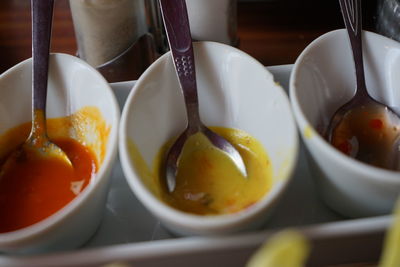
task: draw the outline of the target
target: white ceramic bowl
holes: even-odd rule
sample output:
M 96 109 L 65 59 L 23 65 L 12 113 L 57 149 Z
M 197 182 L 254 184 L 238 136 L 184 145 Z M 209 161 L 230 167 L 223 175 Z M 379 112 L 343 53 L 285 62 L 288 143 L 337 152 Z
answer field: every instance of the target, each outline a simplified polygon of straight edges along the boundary
M 212 216 L 202 216 L 185 213 L 170 207 L 152 194 L 135 167 L 127 145 L 131 140 L 137 147 L 148 169 L 152 169 L 153 160 L 161 147 L 166 141 L 182 132 L 186 124 L 186 116 L 182 94 L 178 83 L 170 54 L 166 54 L 154 63 L 140 78 L 127 99 L 121 118 L 119 147 L 122 166 L 129 185 L 140 201 L 173 232 L 183 235 L 211 235 L 229 233 L 256 227 L 264 222 L 287 185 L 296 163 L 298 150 L 298 137 L 288 98 L 280 86 L 274 82 L 271 74 L 258 62 L 246 54 L 230 46 L 211 42 L 199 42 L 194 44 L 196 68 L 201 117 L 206 125 L 237 128 L 246 131 L 261 142 L 272 162 L 274 184 L 272 190 L 254 206 L 235 214 Z
M 290 95 L 293 111 L 301 134 L 311 156 L 310 161 L 318 188 L 324 201 L 333 209 L 347 216 L 353 217 L 370 216 L 390 213 L 396 198 L 400 192 L 400 173 L 373 167 L 346 156 L 331 146 L 319 133 L 328 123 L 334 111 L 351 98 L 355 89 L 355 72 L 353 60 L 346 31 L 342 29 L 326 33 L 311 43 L 296 60 L 290 79 Z M 379 35 L 369 32 L 363 32 L 363 47 L 366 82 L 369 93 L 376 99 L 390 106 L 398 112 L 400 111 L 400 43 Z
M 110 173 L 117 154 L 117 142 L 120 111 L 111 88 L 102 76 L 90 66 L 78 58 L 64 54 L 51 54 L 50 61 L 49 78 L 47 104 L 47 118 L 66 116 L 86 106 L 94 106 L 100 110 L 103 118 L 110 130 L 106 147 L 106 152 L 97 174 L 89 185 L 71 202 L 58 212 L 37 224 L 12 232 L 0 234 L 0 251 L 20 253 L 42 252 L 52 250 L 69 249 L 81 245 L 94 233 L 101 219 L 105 204 L 108 189 Z M 31 59 L 20 63 L 7 71 L 0 76 L 0 133 L 4 133 L 8 129 L 20 124 L 31 120 Z

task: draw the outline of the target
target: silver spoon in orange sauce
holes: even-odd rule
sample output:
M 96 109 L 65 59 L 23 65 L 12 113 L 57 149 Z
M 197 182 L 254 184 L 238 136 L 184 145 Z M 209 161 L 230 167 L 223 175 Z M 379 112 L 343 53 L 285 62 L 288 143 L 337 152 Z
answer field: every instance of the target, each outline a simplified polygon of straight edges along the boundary
M 31 155 L 39 155 L 45 157 L 55 157 L 61 160 L 66 164 L 72 167 L 72 164 L 65 152 L 55 144 L 49 140 L 46 127 L 46 109 L 47 87 L 48 75 L 49 57 L 53 12 L 54 0 L 31 0 L 32 16 L 32 99 L 32 124 L 30 134 L 26 141 L 13 151 L 4 162 L 0 170 L 0 177 L 19 160 L 24 159 L 29 159 Z

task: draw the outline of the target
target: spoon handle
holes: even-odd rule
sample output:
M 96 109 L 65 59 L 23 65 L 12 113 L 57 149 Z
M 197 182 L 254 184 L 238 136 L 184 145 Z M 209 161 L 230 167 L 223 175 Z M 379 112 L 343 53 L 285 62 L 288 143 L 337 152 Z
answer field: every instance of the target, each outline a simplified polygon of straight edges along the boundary
M 357 90 L 356 93 L 358 95 L 369 96 L 366 88 L 365 79 L 363 60 L 362 47 L 362 19 L 361 0 L 339 0 L 342 13 L 343 17 L 350 41 L 352 51 L 353 55 L 356 73 Z
M 160 0 L 160 4 L 164 20 L 173 60 L 176 71 L 184 97 L 186 106 L 188 122 L 188 129 L 198 128 L 202 125 L 200 120 L 199 111 L 199 107 L 195 72 L 194 55 L 188 17 L 185 0 Z
M 53 9 L 54 0 L 31 0 L 32 14 L 32 53 L 33 67 L 32 71 L 33 79 L 32 87 L 33 101 L 32 108 L 33 106 L 33 111 L 38 110 L 42 110 L 45 115 L 47 89 L 48 75 L 49 56 L 51 33 Z

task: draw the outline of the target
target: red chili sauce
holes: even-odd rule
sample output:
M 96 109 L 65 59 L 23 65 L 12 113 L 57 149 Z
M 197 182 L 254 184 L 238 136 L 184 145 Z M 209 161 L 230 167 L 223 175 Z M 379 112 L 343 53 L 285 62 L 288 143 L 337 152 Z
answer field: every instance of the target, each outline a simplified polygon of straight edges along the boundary
M 55 157 L 43 157 L 38 155 L 28 160 L 20 157 L 13 165 L 5 169 L 4 173 L 0 176 L 0 233 L 14 231 L 34 224 L 48 217 L 57 212 L 77 196 L 90 182 L 97 169 L 95 157 L 93 153 L 87 148 L 78 142 L 70 138 L 51 140 L 56 144 L 65 152 L 72 163 L 73 167 Z
M 395 170 L 399 168 L 395 155 L 400 147 L 396 147 L 396 143 L 400 135 L 400 126 L 395 124 L 390 111 L 383 110 L 375 105 L 369 106 L 362 106 L 347 113 L 343 119 L 334 130 L 334 133 L 331 139 L 331 144 L 344 153 L 352 157 L 371 165 L 383 168 Z

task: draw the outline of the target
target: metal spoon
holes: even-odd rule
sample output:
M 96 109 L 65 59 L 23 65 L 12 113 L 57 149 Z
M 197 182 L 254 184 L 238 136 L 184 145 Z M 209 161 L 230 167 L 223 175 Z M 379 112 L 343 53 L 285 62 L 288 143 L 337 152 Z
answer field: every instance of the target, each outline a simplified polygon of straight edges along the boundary
M 32 87 L 32 124 L 30 134 L 26 141 L 17 148 L 6 160 L 2 168 L 0 175 L 5 172 L 6 169 L 10 167 L 19 160 L 29 158 L 32 153 L 37 153 L 42 156 L 47 157 L 56 157 L 62 160 L 67 164 L 72 166 L 71 162 L 63 150 L 49 140 L 46 127 L 46 105 L 47 89 L 49 56 L 51 33 L 54 0 L 31 0 L 32 14 L 32 61 L 33 67 L 32 72 L 33 76 Z
M 362 41 L 361 37 L 362 31 L 361 4 L 361 0 L 339 0 L 342 13 L 350 41 L 352 51 L 355 65 L 356 79 L 356 92 L 352 99 L 337 110 L 331 120 L 327 130 L 327 135 L 329 142 L 334 143 L 336 137 L 343 133 L 343 127 L 351 128 L 350 144 L 351 148 L 348 154 L 353 157 L 365 162 L 381 167 L 389 169 L 399 169 L 399 148 L 398 143 L 400 119 L 398 115 L 391 109 L 387 106 L 373 99 L 368 93 L 365 81 L 362 50 Z M 373 131 L 374 116 L 380 116 L 385 121 L 376 120 L 377 126 L 386 131 L 374 136 Z M 361 126 L 366 129 L 355 129 L 355 125 L 361 125 L 360 121 L 372 122 L 372 128 Z M 378 138 L 372 137 L 377 135 Z
M 212 131 L 203 124 L 200 120 L 195 70 L 194 58 L 192 42 L 185 0 L 160 0 L 160 3 L 167 35 L 176 71 L 184 97 L 185 101 L 188 123 L 186 128 L 170 149 L 167 155 L 166 162 L 166 175 L 165 175 L 167 187 L 170 193 L 174 190 L 176 183 L 177 166 L 180 155 L 185 142 L 190 136 L 199 132 L 203 133 L 210 141 L 215 146 L 226 153 L 233 161 L 244 177 L 247 177 L 246 168 L 241 156 L 234 146 L 225 139 Z

